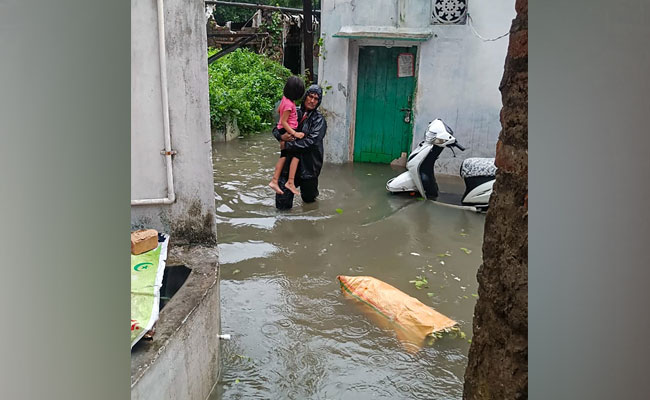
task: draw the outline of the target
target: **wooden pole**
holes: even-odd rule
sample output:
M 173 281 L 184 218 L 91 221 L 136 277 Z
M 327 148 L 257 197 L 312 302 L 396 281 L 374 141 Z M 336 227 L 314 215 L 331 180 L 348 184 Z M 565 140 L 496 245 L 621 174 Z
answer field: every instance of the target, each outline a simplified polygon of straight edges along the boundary
M 236 2 L 228 1 L 217 1 L 207 0 L 203 3 L 210 5 L 216 5 L 231 6 L 243 8 L 249 8 L 269 10 L 276 11 L 282 11 L 292 13 L 300 13 L 303 11 L 298 8 L 280 7 L 257 4 Z M 320 13 L 319 9 L 313 12 L 318 14 Z
M 303 38 L 304 58 L 305 72 L 309 81 L 313 83 L 313 35 L 312 12 L 312 0 L 303 0 L 303 14 L 304 18 L 303 25 Z

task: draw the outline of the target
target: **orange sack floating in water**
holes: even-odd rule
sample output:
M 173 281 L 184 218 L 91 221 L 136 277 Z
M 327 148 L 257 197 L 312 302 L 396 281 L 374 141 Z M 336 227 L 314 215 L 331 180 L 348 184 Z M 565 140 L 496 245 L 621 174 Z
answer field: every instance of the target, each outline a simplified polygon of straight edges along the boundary
M 457 322 L 445 316 L 411 296 L 384 282 L 370 276 L 337 276 L 343 291 L 366 304 L 405 330 L 408 336 L 422 340 L 427 336 L 437 332 L 445 331 L 456 326 Z

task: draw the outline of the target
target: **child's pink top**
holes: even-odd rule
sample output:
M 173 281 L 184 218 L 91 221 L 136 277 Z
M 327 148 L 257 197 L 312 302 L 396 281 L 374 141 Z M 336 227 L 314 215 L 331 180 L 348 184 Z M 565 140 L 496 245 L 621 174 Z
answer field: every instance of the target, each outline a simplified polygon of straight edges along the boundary
M 281 117 L 283 112 L 290 109 L 290 113 L 287 121 L 289 126 L 294 130 L 298 127 L 297 112 L 296 106 L 294 102 L 284 96 L 283 96 L 279 105 L 278 110 Z M 284 129 L 280 121 L 276 124 L 278 129 Z

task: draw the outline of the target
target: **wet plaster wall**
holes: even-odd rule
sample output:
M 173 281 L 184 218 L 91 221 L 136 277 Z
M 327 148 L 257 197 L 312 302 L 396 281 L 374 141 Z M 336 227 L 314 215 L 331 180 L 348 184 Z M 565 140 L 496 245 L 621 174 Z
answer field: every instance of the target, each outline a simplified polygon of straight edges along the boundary
M 164 5 L 170 128 L 172 148 L 178 153 L 173 157 L 174 186 L 177 200 L 173 205 L 131 206 L 131 223 L 133 229 L 148 227 L 171 233 L 173 242 L 216 243 L 216 236 L 214 195 L 209 117 L 209 104 L 207 66 L 206 27 L 203 2 L 199 0 L 164 0 Z M 131 45 L 132 68 L 131 75 L 132 92 L 131 99 L 131 199 L 162 198 L 167 196 L 167 185 L 164 158 L 160 153 L 164 146 L 163 122 L 158 41 L 158 27 L 156 2 L 151 0 L 132 0 Z
M 193 246 L 175 246 L 170 248 L 167 265 L 171 267 L 182 265 L 193 270 L 186 282 L 164 307 L 156 324 L 156 332 L 152 341 L 141 341 L 134 346 L 131 355 L 131 399 L 206 399 L 219 377 L 219 341 L 218 334 L 220 330 L 219 283 L 219 272 L 217 264 L 217 252 L 214 246 Z
M 174 187 L 177 200 L 172 205 L 131 206 L 131 228 L 154 228 L 171 234 L 167 266 L 183 265 L 192 270 L 186 282 L 161 311 L 153 341 L 140 341 L 131 351 L 131 399 L 206 399 L 218 378 L 220 317 L 215 215 L 214 190 L 209 112 L 205 11 L 203 0 L 164 0 L 166 70 L 168 79 L 169 117 L 172 149 L 178 153 L 173 158 Z M 131 12 L 131 85 L 131 199 L 163 198 L 167 196 L 167 184 L 164 158 L 160 153 L 164 146 L 164 138 L 158 39 L 157 2 L 152 0 L 133 0 Z
M 345 25 L 388 26 L 418 26 L 419 21 L 409 21 L 408 18 L 422 18 L 422 13 L 429 13 L 428 5 L 421 1 L 396 1 L 366 2 L 351 0 L 327 0 L 323 2 L 322 31 L 324 44 L 320 61 L 320 84 L 325 87 L 331 86 L 323 100 L 323 110 L 328 122 L 328 133 L 325 139 L 326 159 L 331 162 L 340 163 L 352 161 L 353 140 L 356 98 L 358 47 L 367 45 L 392 46 L 419 46 L 416 69 L 417 84 L 414 105 L 413 148 L 422 140 L 428 123 L 435 118 L 441 118 L 451 126 L 459 140 L 468 150 L 454 159 L 450 152 L 444 152 L 436 168 L 437 173 L 457 174 L 461 160 L 470 157 L 494 157 L 500 127 L 499 116 L 501 101 L 499 85 L 503 71 L 508 37 L 496 41 L 484 42 L 473 34 L 469 25 L 430 25 L 434 36 L 423 42 L 336 38 L 332 36 Z M 508 32 L 514 13 L 514 0 L 496 0 L 489 2 L 470 2 L 469 8 L 476 30 L 485 38 L 493 38 Z M 406 7 L 412 12 L 402 13 L 407 20 L 398 22 L 399 7 Z
M 355 7 L 353 1 L 326 0 L 321 2 L 321 36 L 323 43 L 320 50 L 322 54 L 319 58 L 319 83 L 325 90 L 324 96 L 321 107 L 321 111 L 325 116 L 328 126 L 327 133 L 324 139 L 325 160 L 330 162 L 341 163 L 349 161 L 348 154 L 350 150 L 348 133 L 349 129 L 349 122 L 353 115 L 348 105 L 348 95 L 350 76 L 349 68 L 354 64 L 350 59 L 350 50 L 349 41 L 331 37 L 344 25 L 352 24 L 352 11 Z

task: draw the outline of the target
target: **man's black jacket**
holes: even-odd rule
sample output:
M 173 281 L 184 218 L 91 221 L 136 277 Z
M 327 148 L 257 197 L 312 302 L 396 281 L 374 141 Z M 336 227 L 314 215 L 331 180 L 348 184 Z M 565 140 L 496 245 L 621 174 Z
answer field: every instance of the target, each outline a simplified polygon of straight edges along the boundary
M 300 158 L 298 172 L 300 179 L 313 179 L 318 177 L 322 167 L 324 154 L 323 143 L 323 139 L 326 133 L 326 122 L 320 112 L 315 108 L 298 127 L 297 131 L 305 133 L 304 138 L 288 142 L 285 142 L 285 149 L 292 151 Z M 280 142 L 280 131 L 275 127 L 272 132 L 275 138 Z M 302 109 L 298 111 L 298 120 L 300 121 L 305 112 Z M 285 162 L 284 172 L 288 171 L 289 162 Z

